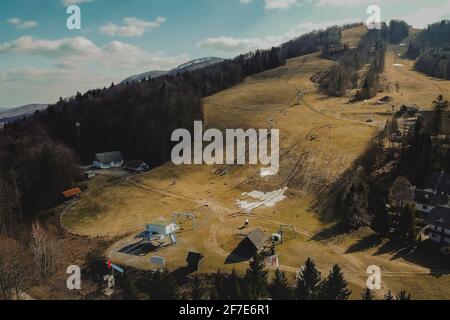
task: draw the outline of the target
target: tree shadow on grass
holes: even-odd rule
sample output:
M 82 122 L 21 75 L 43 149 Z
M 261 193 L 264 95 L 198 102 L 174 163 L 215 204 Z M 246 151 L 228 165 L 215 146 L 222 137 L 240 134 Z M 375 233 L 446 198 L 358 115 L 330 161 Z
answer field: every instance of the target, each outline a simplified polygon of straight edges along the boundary
M 120 253 L 123 253 L 136 256 L 144 256 L 150 253 L 150 252 L 154 252 L 160 249 L 161 249 L 161 245 L 155 245 L 149 242 L 141 242 L 143 241 L 136 243 L 128 245 L 119 250 Z
M 184 267 L 180 267 L 172 272 L 172 274 L 178 283 L 182 283 L 186 278 L 188 276 L 198 271 L 198 269 L 194 268 L 191 266 L 182 266 Z
M 343 228 L 339 225 L 335 224 L 325 229 L 321 230 L 312 237 L 311 240 L 316 241 L 324 241 L 333 239 L 337 237 L 348 233 L 348 230 L 347 230 Z
M 238 245 L 230 254 L 226 259 L 225 262 L 226 265 L 239 263 L 242 262 L 249 261 L 252 257 L 254 254 L 256 250 L 255 248 L 248 238 L 243 239 Z
M 437 276 L 450 275 L 450 261 L 440 253 L 440 249 L 438 245 L 429 240 L 420 243 L 418 247 L 414 249 L 412 249 L 406 246 L 400 241 L 393 240 L 382 244 L 374 254 L 374 256 L 385 255 L 390 255 L 392 260 L 402 259 L 410 263 L 430 270 L 430 275 Z
M 352 245 L 347 249 L 346 254 L 354 253 L 364 251 L 366 251 L 372 248 L 374 248 L 380 245 L 383 241 L 382 237 L 378 235 L 374 234 L 364 237 L 354 244 Z

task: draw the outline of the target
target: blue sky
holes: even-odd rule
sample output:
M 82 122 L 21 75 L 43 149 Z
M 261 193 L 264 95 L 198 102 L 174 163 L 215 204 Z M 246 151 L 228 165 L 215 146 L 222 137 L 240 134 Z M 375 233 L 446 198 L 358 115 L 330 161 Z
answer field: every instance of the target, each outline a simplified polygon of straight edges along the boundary
M 417 27 L 424 27 L 429 23 L 444 18 L 450 18 L 450 0 L 242 0 L 27 0 L 1 0 L 0 5 L 0 107 L 12 107 L 30 103 L 52 103 L 60 97 L 72 96 L 75 92 L 105 86 L 113 82 L 118 82 L 130 75 L 151 70 L 166 70 L 192 59 L 207 56 L 230 57 L 259 48 L 265 48 L 276 45 L 309 31 L 335 24 L 341 24 L 353 21 L 365 21 L 368 16 L 365 11 L 370 4 L 380 5 L 382 18 L 387 21 L 393 18 L 404 18 Z M 77 4 L 81 10 L 82 30 L 68 30 L 66 26 L 66 6 Z

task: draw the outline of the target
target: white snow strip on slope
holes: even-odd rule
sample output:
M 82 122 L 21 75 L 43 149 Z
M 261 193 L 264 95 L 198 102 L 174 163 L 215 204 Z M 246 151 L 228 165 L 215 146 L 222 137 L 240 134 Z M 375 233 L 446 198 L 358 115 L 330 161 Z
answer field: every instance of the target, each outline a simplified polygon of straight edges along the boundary
M 242 196 L 249 197 L 261 201 L 254 201 L 254 202 L 242 200 L 236 200 L 237 205 L 248 213 L 252 212 L 254 209 L 265 206 L 266 207 L 273 207 L 279 202 L 285 199 L 286 197 L 284 194 L 288 188 L 286 186 L 285 188 L 266 193 L 258 191 L 253 191 L 249 193 L 243 193 Z

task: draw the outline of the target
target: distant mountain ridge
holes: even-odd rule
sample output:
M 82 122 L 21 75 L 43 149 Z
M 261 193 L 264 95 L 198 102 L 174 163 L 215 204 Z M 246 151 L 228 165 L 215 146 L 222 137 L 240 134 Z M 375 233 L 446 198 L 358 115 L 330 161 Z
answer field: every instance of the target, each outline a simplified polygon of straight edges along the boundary
M 155 78 L 166 75 L 175 75 L 178 73 L 193 71 L 205 67 L 224 61 L 224 59 L 215 57 L 206 57 L 204 58 L 196 59 L 183 64 L 171 70 L 167 71 L 151 71 L 136 75 L 131 76 L 122 81 L 121 84 L 139 82 L 143 80 L 151 78 Z
M 0 108 L 0 127 L 7 123 L 14 121 L 18 119 L 32 115 L 34 112 L 46 109 L 49 105 L 47 104 L 29 104 L 20 107 L 8 109 L 4 108 Z

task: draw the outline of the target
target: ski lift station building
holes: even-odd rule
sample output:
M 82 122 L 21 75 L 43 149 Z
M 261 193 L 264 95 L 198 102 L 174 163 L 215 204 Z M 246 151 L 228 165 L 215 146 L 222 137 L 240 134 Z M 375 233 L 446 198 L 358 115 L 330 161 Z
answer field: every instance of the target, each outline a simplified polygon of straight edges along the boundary
M 172 221 L 166 220 L 155 220 L 146 226 L 146 232 L 150 234 L 156 234 L 163 235 L 167 236 L 176 232 L 178 228 L 176 224 Z

